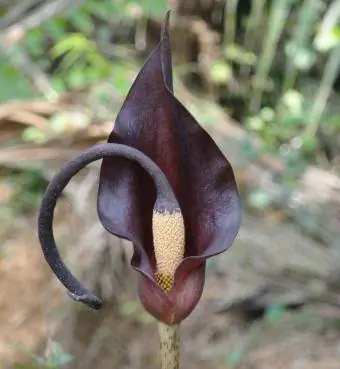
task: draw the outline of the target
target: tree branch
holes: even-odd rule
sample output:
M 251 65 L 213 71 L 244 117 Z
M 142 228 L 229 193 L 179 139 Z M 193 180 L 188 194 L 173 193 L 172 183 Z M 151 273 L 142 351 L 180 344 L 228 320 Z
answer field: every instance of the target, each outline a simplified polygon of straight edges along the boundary
M 11 6 L 7 12 L 0 20 L 0 28 L 5 29 L 5 28 L 10 26 L 13 22 L 18 22 L 23 15 L 33 6 L 42 1 L 43 0 L 25 0 L 24 2 L 20 2 L 17 4 Z
M 11 47 L 20 41 L 29 30 L 36 27 L 41 25 L 42 23 L 60 13 L 61 13 L 71 6 L 78 6 L 86 0 L 54 0 L 42 6 L 32 14 L 30 14 L 25 18 L 21 21 L 7 28 L 0 37 L 0 44 L 6 47 Z

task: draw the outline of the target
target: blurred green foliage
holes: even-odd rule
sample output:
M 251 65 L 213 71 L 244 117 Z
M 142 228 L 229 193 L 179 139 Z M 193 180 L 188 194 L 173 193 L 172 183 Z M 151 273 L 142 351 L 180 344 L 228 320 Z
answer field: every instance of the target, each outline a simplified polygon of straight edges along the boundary
M 117 45 L 112 56 L 103 55 L 102 51 L 98 49 L 98 43 L 104 43 L 112 49 L 111 39 L 123 22 L 132 25 L 141 21 L 144 16 L 162 17 L 167 9 L 167 1 L 163 0 L 125 1 L 105 0 L 99 3 L 94 0 L 89 0 L 79 7 L 72 7 L 64 13 L 44 22 L 38 27 L 29 30 L 22 41 L 11 49 L 11 56 L 15 56 L 20 59 L 22 52 L 28 55 L 30 60 L 40 68 L 48 77 L 52 87 L 56 93 L 62 93 L 71 89 L 81 89 L 91 86 L 91 97 L 102 105 L 97 113 L 104 119 L 112 118 L 112 112 L 106 111 L 112 108 L 112 95 L 116 93 L 121 100 L 129 90 L 136 69 L 135 64 L 130 68 L 130 62 L 124 51 Z M 39 203 L 45 184 L 39 173 L 35 168 L 27 168 L 22 171 L 5 171 L 5 180 L 9 179 L 13 188 L 13 195 L 8 206 L 3 206 L 0 216 L 6 218 L 33 208 Z M 40 96 L 34 85 L 34 81 L 30 81 L 24 70 L 13 64 L 10 55 L 2 54 L 0 58 L 0 104 L 11 99 L 29 99 Z M 74 122 L 74 117 L 66 114 L 55 114 L 50 120 L 52 132 L 67 131 Z M 29 142 L 40 143 L 51 137 L 33 126 L 24 130 L 21 139 Z M 91 119 L 90 117 L 82 124 L 87 125 Z M 99 89 L 94 88 L 97 84 L 101 84 Z
M 0 102 L 12 99 L 19 99 L 28 98 L 32 97 L 35 93 L 26 77 L 20 74 L 7 60 L 4 55 L 0 55 Z
M 226 23 L 225 45 L 220 58 L 216 60 L 211 71 L 211 79 L 222 88 L 221 97 L 233 95 L 242 100 L 242 123 L 261 140 L 263 152 L 277 154 L 289 165 L 297 165 L 296 172 L 301 173 L 304 165 L 311 160 L 315 160 L 320 148 L 318 136 L 319 131 L 327 132 L 329 136 L 339 135 L 340 115 L 339 104 L 340 96 L 333 91 L 334 83 L 339 80 L 340 66 L 340 5 L 338 1 L 315 0 L 252 0 L 250 14 L 242 20 L 244 31 L 239 34 Z M 236 24 L 237 13 L 227 5 L 227 23 Z M 336 94 L 335 102 L 329 99 Z M 234 89 L 236 80 L 239 87 Z
M 50 339 L 47 346 L 44 356 L 40 356 L 31 351 L 24 348 L 17 344 L 12 345 L 25 353 L 34 361 L 34 364 L 24 364 L 18 363 L 14 365 L 14 369 L 59 369 L 70 363 L 73 359 L 73 357 L 65 352 L 59 343 Z
M 232 18 L 238 15 L 226 6 L 226 37 L 219 56 L 214 62 L 210 74 L 211 81 L 222 88 L 222 95 L 230 90 L 233 80 L 237 80 L 241 87 L 239 94 L 244 102 L 242 125 L 261 140 L 261 148 L 256 150 L 245 142 L 245 152 L 253 158 L 264 153 L 279 154 L 288 167 L 284 179 L 289 186 L 303 171 L 309 160 L 314 160 L 319 150 L 318 131 L 321 125 L 331 136 L 340 134 L 340 111 L 334 110 L 330 98 L 335 80 L 339 76 L 340 62 L 340 1 L 312 0 L 272 0 L 270 6 L 266 0 L 251 0 L 251 13 L 243 21 L 244 32 L 240 38 L 232 28 L 237 22 Z M 61 16 L 54 17 L 28 32 L 19 46 L 49 76 L 53 89 L 58 93 L 73 89 L 81 89 L 101 83 L 101 89 L 91 88 L 92 97 L 109 109 L 112 95 L 103 85 L 107 83 L 122 99 L 128 91 L 132 80 L 129 70 L 129 55 L 117 45 L 112 45 L 112 39 L 125 22 L 143 30 L 145 26 L 142 15 L 162 18 L 168 7 L 167 0 L 101 0 L 87 0 L 82 6 L 73 8 Z M 0 216 L 25 212 L 38 205 L 46 184 L 36 168 L 28 168 L 20 172 L 7 170 L 5 177 L 10 179 L 14 191 L 8 208 L 1 209 Z M 38 94 L 23 71 L 17 69 L 6 55 L 0 55 L 0 103 L 11 99 L 32 98 Z M 73 359 L 55 342 L 51 342 L 45 356 L 28 353 L 35 363 L 30 365 L 16 364 L 16 369 L 61 368 Z M 120 307 L 119 313 L 124 317 L 134 317 L 139 323 L 148 324 L 149 315 L 141 313 L 136 301 L 128 301 Z M 270 199 L 266 192 L 260 190 L 251 192 L 248 200 L 251 207 L 261 210 L 270 207 Z M 266 312 L 265 321 L 271 325 L 281 321 L 286 311 L 280 306 L 273 306 Z M 237 347 L 230 350 L 225 362 L 231 367 L 237 367 L 242 361 L 245 349 Z M 23 140 L 37 142 L 44 141 L 46 137 L 32 126 L 24 132 Z M 63 130 L 67 124 L 65 115 L 56 115 L 50 121 L 54 131 Z M 318 78 L 316 89 L 312 91 L 308 75 L 320 69 L 320 60 L 324 65 Z M 108 53 L 102 51 L 101 44 L 113 46 Z M 200 119 L 205 123 L 214 124 L 209 115 Z M 186 104 L 194 113 L 196 107 L 190 105 L 190 101 Z M 21 51 L 14 48 L 13 53 Z
M 234 79 L 240 86 L 237 93 L 242 102 L 242 124 L 261 141 L 262 147 L 254 154 L 270 153 L 279 154 L 291 170 L 288 177 L 298 176 L 308 162 L 317 158 L 320 146 L 318 135 L 319 127 L 331 137 L 340 134 L 340 112 L 336 103 L 330 103 L 334 82 L 339 75 L 340 63 L 340 8 L 338 0 L 252 0 L 250 14 L 243 18 L 241 33 L 235 29 L 238 15 L 230 4 L 226 3 L 226 37 L 219 56 L 212 65 L 210 79 L 221 88 L 221 96 L 233 94 Z M 73 89 L 83 89 L 90 86 L 92 96 L 103 104 L 103 111 L 110 108 L 113 94 L 104 89 L 94 89 L 97 84 L 109 84 L 119 97 L 123 98 L 131 85 L 132 77 L 128 70 L 131 56 L 126 45 L 113 42 L 116 36 L 124 32 L 126 24 L 135 28 L 134 32 L 145 32 L 145 16 L 162 18 L 169 5 L 166 0 L 144 0 L 140 1 L 124 0 L 104 0 L 99 3 L 94 0 L 87 0 L 79 7 L 71 7 L 68 11 L 49 20 L 28 32 L 20 44 L 20 49 L 13 49 L 12 53 L 23 51 L 49 76 L 53 89 L 58 93 Z M 13 98 L 30 98 L 38 94 L 22 70 L 17 70 L 6 56 L 2 55 L 0 59 L 0 103 Z M 40 142 L 46 137 L 34 128 L 30 128 L 24 132 L 24 140 Z M 58 130 L 66 124 L 64 115 L 51 118 L 51 128 Z M 320 74 L 312 88 L 309 77 L 316 69 Z
M 39 203 L 41 201 L 42 193 L 46 186 L 46 181 L 42 178 L 40 170 L 37 168 L 28 168 L 19 171 L 17 170 L 6 169 L 2 171 L 2 175 L 3 181 L 9 185 L 12 190 L 12 192 L 9 203 L 6 206 L 2 205 L 0 213 L 0 219 L 25 213 L 36 207 Z
M 165 0 L 152 1 L 148 0 L 139 1 L 123 0 L 119 1 L 109 0 L 98 2 L 94 0 L 89 0 L 79 7 L 74 7 L 62 15 L 57 16 L 43 23 L 26 34 L 21 46 L 43 70 L 49 72 L 54 61 L 61 59 L 61 62 L 53 72 L 51 76 L 51 83 L 58 93 L 70 88 L 81 88 L 120 72 L 122 62 L 118 62 L 117 70 L 115 70 L 115 61 L 104 58 L 97 48 L 96 42 L 109 42 L 111 35 L 119 26 L 119 22 L 124 20 L 133 23 L 138 21 L 142 15 L 148 15 L 162 17 L 166 11 L 168 6 Z M 0 102 L 15 98 L 25 98 L 32 97 L 36 93 L 21 70 L 16 70 L 6 56 L 0 56 Z

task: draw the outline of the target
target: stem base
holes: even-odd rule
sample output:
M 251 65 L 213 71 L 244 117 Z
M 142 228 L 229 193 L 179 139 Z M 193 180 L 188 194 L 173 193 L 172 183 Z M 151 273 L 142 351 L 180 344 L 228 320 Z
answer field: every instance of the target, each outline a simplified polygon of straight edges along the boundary
M 180 342 L 179 325 L 175 325 L 169 326 L 162 323 L 158 323 L 158 327 L 160 339 L 160 345 L 162 366 L 160 367 L 163 369 L 179 369 L 179 358 Z

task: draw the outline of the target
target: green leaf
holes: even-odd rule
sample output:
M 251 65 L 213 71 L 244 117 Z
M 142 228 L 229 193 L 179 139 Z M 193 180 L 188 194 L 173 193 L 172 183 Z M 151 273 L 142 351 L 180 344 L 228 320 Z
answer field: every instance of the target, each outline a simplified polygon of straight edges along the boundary
M 77 56 L 82 52 L 93 50 L 94 48 L 93 42 L 87 39 L 84 34 L 78 33 L 69 34 L 62 39 L 53 47 L 51 51 L 51 55 L 55 58 L 62 56 L 68 52 L 77 52 Z
M 115 64 L 113 67 L 112 80 L 112 84 L 116 90 L 120 92 L 122 96 L 126 95 L 130 88 L 131 81 L 123 65 L 119 64 Z
M 227 83 L 231 77 L 232 75 L 232 71 L 228 64 L 225 62 L 221 60 L 216 60 L 213 64 L 211 69 L 210 70 L 210 76 L 213 82 L 218 83 Z
M 55 40 L 59 39 L 65 34 L 67 25 L 65 18 L 54 18 L 47 22 L 43 23 L 42 28 L 45 32 L 47 34 Z
M 74 68 L 68 73 L 67 77 L 67 81 L 70 87 L 73 88 L 78 89 L 76 88 L 81 88 L 87 85 L 89 82 L 85 73 L 84 74 L 84 70 L 80 68 Z
M 138 311 L 140 306 L 137 300 L 132 300 L 124 303 L 120 306 L 119 311 L 122 316 L 130 316 L 136 314 Z
M 306 118 L 303 116 L 292 115 L 288 114 L 288 115 L 281 119 L 281 123 L 283 127 L 283 129 L 291 127 L 293 128 L 295 127 L 297 128 L 302 125 L 306 122 Z
M 257 210 L 263 210 L 267 209 L 270 205 L 271 202 L 268 194 L 265 192 L 261 190 L 256 190 L 252 192 L 251 192 L 247 199 L 248 203 L 249 206 Z
M 35 28 L 29 32 L 25 38 L 25 45 L 28 49 L 31 54 L 36 56 L 40 56 L 44 54 L 44 41 L 45 35 L 41 28 Z
M 286 312 L 286 310 L 284 306 L 278 305 L 273 305 L 269 307 L 268 307 L 266 311 L 265 318 L 270 324 L 274 324 L 279 322 L 282 318 Z
M 293 42 L 288 42 L 285 47 L 285 50 L 286 54 L 290 59 L 293 63 L 296 68 L 300 70 L 305 71 L 309 70 L 315 63 L 317 59 L 317 55 L 315 51 L 310 48 L 306 47 L 299 46 Z
M 239 365 L 242 361 L 243 356 L 244 354 L 242 349 L 236 348 L 234 349 L 232 349 L 230 353 L 228 355 L 226 359 L 227 365 L 228 363 L 231 367 L 235 367 Z
M 235 62 L 239 64 L 249 65 L 253 65 L 257 62 L 257 58 L 255 54 L 251 52 L 249 52 L 242 48 L 240 45 L 233 44 L 227 46 L 224 51 L 224 54 L 227 59 Z
M 22 134 L 22 139 L 25 141 L 33 142 L 37 143 L 41 143 L 45 141 L 46 139 L 46 134 L 40 130 L 35 127 L 28 127 L 30 128 L 25 129 Z
M 68 123 L 66 118 L 64 114 L 63 113 L 59 113 L 54 115 L 50 118 L 50 123 L 52 128 L 54 132 L 58 132 L 59 133 L 67 130 L 68 126 Z
M 265 128 L 265 123 L 263 119 L 259 116 L 252 116 L 254 117 L 250 117 L 246 118 L 245 122 L 245 126 L 252 131 L 260 132 L 261 131 Z
M 63 366 L 69 363 L 73 360 L 73 356 L 69 355 L 70 354 L 65 353 L 63 349 L 59 343 L 54 341 L 51 341 L 48 348 L 49 350 L 49 356 L 46 361 L 46 365 L 50 368 L 58 368 Z
M 154 320 L 153 316 L 146 312 L 144 312 L 139 315 L 138 316 L 139 319 L 138 320 L 139 322 L 145 325 L 147 325 L 155 322 L 155 318 Z
M 15 349 L 25 354 L 33 359 L 38 363 L 43 363 L 42 358 L 37 355 L 32 351 L 28 349 L 21 345 L 21 343 L 15 342 L 9 342 L 8 344 Z M 20 174 L 23 175 L 25 175 L 25 173 Z
M 269 122 L 273 121 L 275 117 L 275 113 L 274 110 L 268 107 L 263 107 L 260 112 L 260 116 L 263 121 L 268 123 Z
M 340 43 L 340 28 L 339 26 L 335 26 L 329 31 L 321 28 L 320 32 L 317 35 L 314 42 L 314 45 L 317 50 L 321 52 L 328 52 L 339 45 Z
M 335 128 L 340 128 L 340 114 L 336 114 L 329 118 L 329 120 L 327 120 L 327 125 L 328 125 Z
M 304 135 L 302 138 L 302 147 L 303 151 L 307 154 L 311 154 L 315 152 L 316 151 L 318 147 L 318 143 L 316 137 L 313 135 Z
M 60 93 L 66 90 L 67 86 L 66 87 L 66 83 L 64 79 L 59 77 L 60 76 L 57 76 L 53 77 L 51 82 L 52 84 L 53 89 L 58 93 Z
M 88 14 L 84 11 L 80 9 L 76 9 L 78 10 L 72 12 L 69 16 L 70 21 L 73 25 L 78 30 L 82 32 L 87 35 L 90 35 L 94 30 L 94 26 L 91 18 L 89 14 Z
M 93 14 L 103 21 L 110 21 L 110 20 L 112 16 L 111 11 L 108 11 L 104 8 L 106 7 L 98 6 L 98 4 L 93 4 L 93 8 L 92 5 L 89 7 L 92 14 Z
M 255 159 L 259 157 L 259 152 L 252 142 L 249 137 L 248 137 L 241 141 L 241 151 L 245 157 L 251 159 Z
M 285 93 L 281 98 L 281 100 L 285 107 L 289 112 L 290 114 L 295 115 L 301 115 L 303 111 L 304 96 L 303 98 L 303 96 L 299 91 L 291 89 L 285 92 Z
M 11 99 L 30 98 L 36 96 L 36 94 L 27 78 L 19 71 L 18 71 L 11 66 L 6 59 L 0 56 L 0 101 L 6 101 Z

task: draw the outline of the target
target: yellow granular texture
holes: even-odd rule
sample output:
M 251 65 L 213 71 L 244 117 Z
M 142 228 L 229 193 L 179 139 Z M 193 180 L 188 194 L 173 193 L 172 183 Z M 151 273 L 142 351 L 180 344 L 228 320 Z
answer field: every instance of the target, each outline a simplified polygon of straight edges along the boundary
M 155 276 L 158 283 L 165 291 L 170 291 L 172 287 L 174 274 L 178 263 L 182 260 L 184 255 L 185 239 L 184 223 L 182 214 L 180 211 L 172 212 L 160 212 L 154 211 L 152 220 L 154 248 L 157 268 Z
M 157 283 L 167 292 L 171 291 L 171 290 L 173 283 L 173 275 L 156 272 L 155 276 L 156 278 Z

